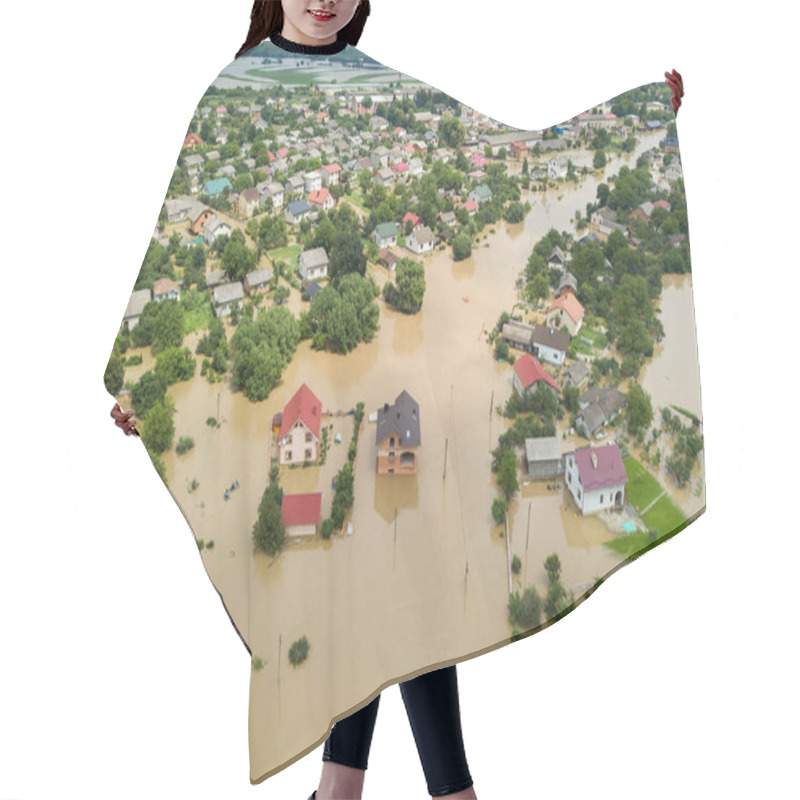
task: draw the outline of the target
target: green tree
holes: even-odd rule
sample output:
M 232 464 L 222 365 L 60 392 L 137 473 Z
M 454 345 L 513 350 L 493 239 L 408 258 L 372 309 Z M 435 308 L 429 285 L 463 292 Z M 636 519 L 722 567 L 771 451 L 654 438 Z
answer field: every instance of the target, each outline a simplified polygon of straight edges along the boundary
M 405 313 L 414 313 L 420 310 L 426 287 L 424 264 L 410 258 L 401 258 L 396 264 L 396 285 L 389 282 L 385 283 L 384 294 L 386 300 L 399 310 Z
M 505 516 L 508 508 L 508 504 L 503 498 L 495 498 L 493 501 L 491 510 L 492 516 L 496 524 L 500 524 L 504 522 Z
M 526 587 L 521 597 L 519 592 L 515 592 L 510 596 L 508 606 L 511 623 L 523 629 L 528 630 L 538 625 L 541 621 L 542 601 L 534 585 Z
M 194 375 L 196 370 L 196 363 L 195 358 L 188 347 L 171 347 L 164 350 L 156 357 L 155 374 L 163 377 L 167 385 L 173 384 L 191 379 Z
M 497 482 L 504 494 L 508 502 L 514 494 L 519 488 L 517 476 L 517 465 L 515 453 L 511 450 L 505 450 L 501 458 L 498 473 Z
M 110 394 L 115 395 L 122 389 L 124 381 L 124 360 L 118 351 L 116 344 L 108 362 L 104 374 L 104 384 L 106 389 Z
M 561 564 L 559 556 L 555 553 L 553 553 L 545 560 L 544 564 L 550 583 L 558 582 L 561 570 Z
M 281 510 L 283 495 L 283 491 L 277 483 L 269 483 L 264 492 L 260 501 L 256 520 L 253 526 L 252 534 L 256 550 L 273 556 L 281 551 L 285 545 L 286 539 L 286 533 Z
M 165 452 L 172 446 L 175 430 L 173 419 L 173 408 L 163 400 L 153 405 L 144 416 L 140 432 L 143 442 L 148 450 L 158 454 Z
M 453 237 L 452 243 L 453 257 L 455 261 L 463 260 L 469 257 L 472 251 L 472 241 L 470 236 L 464 232 L 460 232 Z
M 651 399 L 649 395 L 640 384 L 634 383 L 629 390 L 626 399 L 626 415 L 628 431 L 634 436 L 641 430 L 647 430 L 652 422 L 653 416 L 653 411 Z

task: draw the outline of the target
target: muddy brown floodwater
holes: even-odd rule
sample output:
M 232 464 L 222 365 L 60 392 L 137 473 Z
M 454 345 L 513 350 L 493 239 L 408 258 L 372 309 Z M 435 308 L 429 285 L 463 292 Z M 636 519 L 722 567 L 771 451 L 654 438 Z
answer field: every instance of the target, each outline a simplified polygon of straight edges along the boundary
M 192 435 L 196 446 L 183 456 L 164 453 L 169 488 L 199 539 L 214 539 L 214 548 L 202 550 L 204 564 L 251 649 L 265 667 L 251 672 L 250 741 L 253 778 L 296 755 L 311 729 L 323 737 L 332 718 L 346 716 L 390 675 L 396 680 L 412 677 L 422 658 L 428 665 L 451 663 L 508 640 L 508 559 L 505 540 L 491 516 L 492 502 L 499 494 L 491 468 L 491 452 L 509 423 L 496 412 L 512 393 L 512 366 L 495 361 L 485 338 L 503 310 L 510 310 L 517 298 L 515 282 L 537 240 L 552 227 L 574 232 L 574 212 L 594 200 L 597 184 L 658 142 L 664 132 L 638 136 L 636 152 L 610 159 L 603 176 L 584 178 L 579 187 L 527 193 L 533 207 L 523 222 L 511 226 L 501 221 L 464 262 L 454 262 L 449 248 L 423 256 L 427 287 L 421 312 L 404 316 L 382 303 L 378 336 L 345 356 L 311 350 L 309 341 L 301 342 L 279 385 L 265 401 L 252 403 L 225 383 L 209 384 L 197 373 L 193 380 L 169 387 L 176 404 L 176 437 Z M 364 401 L 354 485 L 353 534 L 291 542 L 277 559 L 252 552 L 251 532 L 269 472 L 271 420 L 305 381 L 328 411 L 347 411 Z M 520 490 L 510 507 L 510 549 L 524 564 L 514 587 L 534 584 L 543 597 L 548 589 L 543 559 L 558 552 L 565 589 L 579 594 L 623 560 L 602 545 L 614 536 L 599 517 L 579 515 L 564 490 L 525 480 L 523 454 L 519 454 Z M 666 337 L 643 376 L 655 404 L 676 403 L 699 414 L 699 398 L 693 395 L 697 379 L 690 279 L 667 277 L 661 305 Z M 368 415 L 406 389 L 419 404 L 421 443 L 417 475 L 376 476 L 375 426 Z M 287 492 L 323 491 L 323 516 L 330 513 L 330 475 L 345 462 L 353 417 L 323 417 L 323 425 L 334 422 L 343 443 L 330 445 L 328 465 L 281 471 L 281 484 Z M 309 658 L 297 669 L 286 658 L 291 643 L 305 634 L 310 642 Z M 126 380 L 135 380 L 155 362 L 145 349 L 143 365 L 126 370 Z M 687 491 L 679 503 L 686 514 L 706 502 Z M 591 154 L 576 150 L 569 154 L 577 164 L 591 163 Z M 222 492 L 236 478 L 241 486 L 225 502 Z M 387 279 L 383 268 L 369 265 L 380 285 Z M 586 441 L 571 436 L 561 447 L 569 449 Z M 296 314 L 301 306 L 294 292 L 289 305 Z M 206 418 L 219 416 L 220 428 L 207 426 Z M 200 332 L 184 342 L 194 351 Z M 270 735 L 277 723 L 283 733 L 279 741 Z

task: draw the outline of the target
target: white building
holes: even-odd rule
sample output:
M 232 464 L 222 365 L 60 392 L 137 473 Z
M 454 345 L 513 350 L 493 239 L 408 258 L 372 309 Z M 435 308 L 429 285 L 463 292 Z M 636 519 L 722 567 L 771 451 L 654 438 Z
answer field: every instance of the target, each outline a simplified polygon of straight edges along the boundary
M 588 444 L 565 455 L 565 477 L 566 483 L 582 514 L 594 513 L 601 510 L 621 507 L 624 503 L 625 485 L 628 481 L 620 450 L 616 443 L 608 443 L 604 446 L 594 447 Z

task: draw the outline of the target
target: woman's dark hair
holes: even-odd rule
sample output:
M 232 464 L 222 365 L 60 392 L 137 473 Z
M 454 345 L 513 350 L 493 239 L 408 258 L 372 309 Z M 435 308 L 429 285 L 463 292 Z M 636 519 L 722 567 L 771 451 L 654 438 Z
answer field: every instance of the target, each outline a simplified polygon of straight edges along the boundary
M 283 8 L 280 0 L 254 0 L 251 16 L 250 28 L 245 41 L 235 56 L 237 58 L 250 49 L 256 46 L 276 32 L 281 33 L 284 22 Z M 370 13 L 370 5 L 369 0 L 360 0 L 353 17 L 338 33 L 337 40 L 344 39 L 351 45 L 355 46 L 358 42 L 363 30 L 366 20 Z

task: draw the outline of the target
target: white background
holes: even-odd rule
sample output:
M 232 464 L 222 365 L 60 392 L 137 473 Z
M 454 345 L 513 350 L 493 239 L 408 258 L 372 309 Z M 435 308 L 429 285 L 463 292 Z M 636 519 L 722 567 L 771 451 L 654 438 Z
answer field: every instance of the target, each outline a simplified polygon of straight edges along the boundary
M 617 2 L 613 4 L 395 0 L 376 0 L 359 49 L 509 124 L 533 130 L 549 126 L 677 67 L 686 84 L 678 125 L 688 201 L 706 452 L 707 513 L 682 533 L 617 573 L 570 616 L 544 632 L 458 666 L 463 726 L 469 762 L 480 799 L 537 797 L 630 799 L 797 797 L 797 731 L 797 514 L 796 270 L 797 114 L 791 28 L 774 3 L 748 4 L 746 16 L 727 4 Z M 306 798 L 318 783 L 323 746 L 257 787 L 249 783 L 247 728 L 250 661 L 209 579 L 183 517 L 155 474 L 143 446 L 114 427 L 101 375 L 160 208 L 191 114 L 204 91 L 245 40 L 250 2 L 81 2 L 10 5 L 3 27 L 3 118 L 2 389 L 3 515 L 0 549 L 0 799 Z M 427 798 L 425 782 L 397 685 L 383 692 L 363 798 Z

